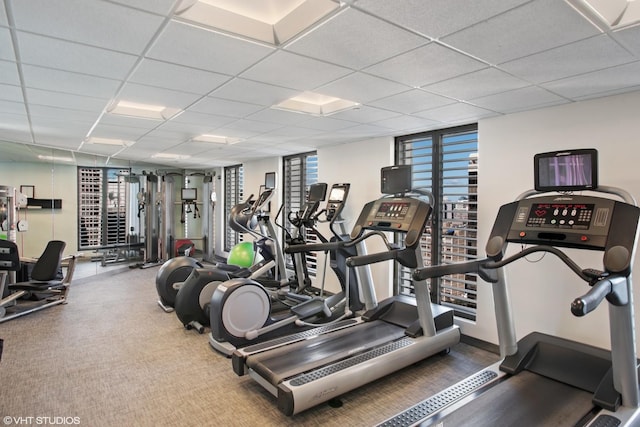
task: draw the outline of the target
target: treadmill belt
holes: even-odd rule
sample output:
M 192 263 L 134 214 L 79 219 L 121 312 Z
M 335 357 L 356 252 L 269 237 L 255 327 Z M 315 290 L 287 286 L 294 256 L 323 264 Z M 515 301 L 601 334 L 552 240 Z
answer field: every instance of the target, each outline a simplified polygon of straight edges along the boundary
M 584 391 L 527 371 L 523 371 L 518 374 L 498 384 L 474 400 L 445 417 L 438 420 L 436 425 L 444 427 L 455 426 L 471 426 L 475 427 L 486 426 L 515 426 L 519 427 L 532 426 L 573 426 L 585 415 L 593 409 L 592 394 Z
M 384 344 L 404 336 L 404 328 L 403 328 L 378 320 L 371 322 L 366 322 L 328 334 L 321 335 L 307 340 L 284 346 L 248 357 L 246 365 L 275 386 L 285 379 L 347 357 Z

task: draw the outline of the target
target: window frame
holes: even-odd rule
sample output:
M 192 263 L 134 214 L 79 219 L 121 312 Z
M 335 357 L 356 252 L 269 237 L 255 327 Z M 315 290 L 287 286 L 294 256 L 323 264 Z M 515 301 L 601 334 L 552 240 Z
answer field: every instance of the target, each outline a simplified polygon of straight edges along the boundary
M 434 265 L 465 260 L 477 259 L 477 224 L 478 136 L 478 124 L 471 124 L 457 127 L 429 131 L 395 138 L 395 164 L 410 164 L 414 165 L 412 180 L 416 187 L 429 190 L 433 195 L 432 207 L 433 211 L 421 243 L 423 250 L 424 266 Z M 432 302 L 453 308 L 456 316 L 475 321 L 477 310 L 477 274 L 467 274 L 433 279 L 429 283 Z M 413 295 L 413 282 L 408 278 L 408 269 L 395 267 L 394 293 L 398 294 Z M 418 156 L 413 154 L 408 146 L 425 140 L 425 145 Z M 450 167 L 463 161 L 459 155 L 468 154 L 467 166 L 463 167 Z M 445 198 L 452 195 L 461 195 L 458 200 L 449 201 Z M 466 178 L 467 183 L 456 185 L 454 181 Z M 475 149 L 469 150 L 462 147 L 469 144 L 475 144 Z M 445 234 L 444 228 L 448 222 L 451 226 Z M 467 192 L 459 191 L 466 186 Z M 448 155 L 453 159 L 447 160 Z

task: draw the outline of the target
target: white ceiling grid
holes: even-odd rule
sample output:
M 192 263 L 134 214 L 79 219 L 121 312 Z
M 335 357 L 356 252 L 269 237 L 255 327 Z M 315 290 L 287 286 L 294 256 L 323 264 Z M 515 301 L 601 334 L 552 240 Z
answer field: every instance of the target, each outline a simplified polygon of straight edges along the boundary
M 186 24 L 173 18 L 181 0 L 0 0 L 0 161 L 36 161 L 36 154 L 70 152 L 79 164 L 103 155 L 115 161 L 146 162 L 184 168 L 205 168 L 228 165 L 252 159 L 298 153 L 324 146 L 387 136 L 395 136 L 471 122 L 490 117 L 640 89 L 640 26 L 604 33 L 563 0 L 361 0 L 335 1 L 340 10 L 323 22 L 280 46 L 272 46 Z M 357 108 L 321 117 L 273 109 L 273 105 L 308 91 L 361 103 Z M 185 111 L 166 122 L 114 116 L 106 111 L 119 100 L 176 107 Z M 202 133 L 241 139 L 233 145 L 192 141 Z M 83 142 L 88 136 L 128 140 L 127 146 L 106 146 Z M 171 153 L 191 156 L 180 160 L 151 159 L 157 153 Z

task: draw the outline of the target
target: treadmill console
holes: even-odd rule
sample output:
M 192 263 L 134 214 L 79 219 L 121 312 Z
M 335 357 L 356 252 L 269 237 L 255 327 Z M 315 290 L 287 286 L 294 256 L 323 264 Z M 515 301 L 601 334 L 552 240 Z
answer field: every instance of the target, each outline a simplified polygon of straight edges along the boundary
M 518 201 L 507 239 L 511 242 L 518 242 L 530 244 L 551 244 L 557 246 L 571 247 L 587 249 L 605 249 L 615 205 L 615 200 L 585 196 L 553 195 L 553 196 L 535 197 Z
M 393 198 L 384 198 L 368 203 L 363 209 L 357 221 L 351 234 L 351 238 L 355 238 L 365 230 L 370 230 L 394 232 L 406 233 L 405 240 L 406 247 L 413 247 L 419 243 L 419 239 L 423 232 L 431 211 L 431 206 L 427 203 L 418 199 L 407 197 L 395 197 Z

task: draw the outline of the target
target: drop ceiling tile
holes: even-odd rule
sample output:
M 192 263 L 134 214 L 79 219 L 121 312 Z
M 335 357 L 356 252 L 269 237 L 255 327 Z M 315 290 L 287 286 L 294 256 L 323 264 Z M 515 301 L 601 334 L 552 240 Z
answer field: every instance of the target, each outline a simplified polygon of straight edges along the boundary
M 623 45 L 637 56 L 640 56 L 640 26 L 635 26 L 630 28 L 618 31 L 612 33 L 612 37 L 622 43 Z
M 428 42 L 429 40 L 351 8 L 347 8 L 321 25 L 290 44 L 285 49 L 300 54 L 358 70 L 398 54 L 415 48 Z
M 271 108 L 266 108 L 246 117 L 247 119 L 267 122 L 290 126 L 309 120 L 311 116 L 304 114 L 292 112 Z
M 96 111 L 96 117 L 106 105 L 106 101 L 103 99 L 55 92 L 44 90 L 27 88 L 26 91 L 30 105 L 39 105 L 85 112 L 90 111 Z
M 535 83 L 542 83 L 617 65 L 633 61 L 634 57 L 607 35 L 600 35 L 557 48 L 501 64 L 500 68 L 516 76 Z
M 148 53 L 147 57 L 214 72 L 231 75 L 235 75 L 271 53 L 273 49 L 265 46 L 184 24 L 171 21 Z
M 57 135 L 68 135 L 74 138 L 78 137 L 80 138 L 74 141 L 78 146 L 82 140 L 83 140 L 93 123 L 91 121 L 72 119 L 58 118 L 38 116 L 31 117 L 34 134 L 44 135 L 48 134 Z
M 44 105 L 39 105 L 32 102 L 29 108 L 30 115 L 33 117 L 47 117 L 55 119 L 68 120 L 78 120 L 90 123 L 94 123 L 97 119 L 100 113 L 98 110 L 98 112 L 74 110 Z M 30 100 L 33 97 L 29 96 Z
M 86 44 L 111 49 L 122 52 L 137 54 L 141 53 L 159 28 L 163 21 L 163 17 L 104 1 L 92 0 L 58 0 L 54 2 L 47 0 L 32 0 L 28 1 L 13 1 L 12 6 L 15 23 L 17 29 L 72 41 L 80 41 Z
M 201 70 L 149 59 L 144 59 L 129 80 L 130 82 L 180 91 L 205 95 L 229 80 L 231 76 Z
M 15 102 L 25 102 L 23 97 L 21 88 L 19 86 L 3 84 L 0 84 L 0 100 L 10 101 Z
M 239 127 L 234 127 L 235 122 L 216 129 L 214 133 L 230 138 L 238 138 L 244 140 L 261 134 L 263 132 L 260 132 Z
M 213 126 L 210 124 L 189 124 L 174 122 L 172 119 L 171 121 L 165 122 L 157 129 L 161 130 L 188 135 L 188 137 L 184 139 L 187 140 L 202 134 L 211 134 L 217 126 Z
M 188 155 L 192 156 L 200 153 L 204 153 L 211 148 L 212 143 L 192 142 L 184 142 L 172 148 L 173 151 L 178 152 L 183 155 Z
M 104 114 L 100 119 L 100 125 L 105 125 L 119 127 L 128 127 L 141 129 L 145 131 L 149 131 L 161 125 L 162 122 L 155 120 L 141 120 L 140 118 L 117 115 L 109 114 Z
M 351 127 L 359 125 L 356 123 L 344 120 L 336 119 L 329 117 L 314 117 L 309 120 L 298 124 L 298 127 L 308 128 L 328 132 L 336 131 Z
M 438 38 L 457 31 L 501 13 L 524 3 L 530 0 L 476 0 L 472 1 L 464 0 L 406 0 L 399 1 L 379 0 L 358 0 L 356 6 L 385 19 L 433 38 Z
M 371 124 L 361 124 L 349 128 L 341 129 L 336 131 L 337 134 L 349 137 L 366 139 L 367 138 L 373 138 L 387 135 L 391 135 L 395 133 L 392 129 L 382 127 Z
M 171 133 L 161 133 L 155 131 L 139 139 L 133 146 L 129 147 L 125 150 L 127 154 L 133 154 L 139 156 L 145 155 L 149 157 L 153 154 L 163 151 L 175 146 L 181 142 L 175 134 Z
M 4 28 L 0 28 L 0 46 L 3 46 L 0 50 L 0 60 L 16 61 L 16 57 L 13 48 L 12 41 L 9 29 Z
M 573 100 L 586 99 L 598 96 L 603 96 L 617 93 L 640 85 L 640 61 L 629 64 L 622 65 L 577 76 L 546 83 L 541 86 L 555 93 Z
M 205 126 L 212 129 L 222 126 L 237 120 L 238 119 L 232 117 L 201 113 L 189 110 L 184 112 L 171 120 L 171 121 L 162 125 L 163 126 L 173 123 L 178 125 L 183 124 L 202 126 Z
M 260 82 L 294 89 L 302 91 L 312 89 L 332 81 L 347 74 L 352 73 L 349 69 L 308 58 L 288 52 L 282 51 L 278 51 L 241 74 L 241 77 Z
M 552 0 L 533 1 L 443 38 L 442 41 L 447 44 L 484 60 L 492 64 L 497 64 L 556 47 L 598 34 L 598 30 L 564 1 Z
M 203 113 L 229 117 L 242 118 L 263 109 L 264 107 L 257 105 L 210 97 L 207 97 L 202 99 L 190 107 L 188 111 L 193 111 Z
M 403 134 L 412 133 L 429 130 L 435 127 L 443 125 L 443 123 L 438 121 L 426 119 L 425 118 L 407 115 L 402 115 L 400 116 L 375 122 L 375 125 L 395 130 Z
M 280 128 L 284 126 L 279 124 L 260 121 L 242 119 L 225 126 L 224 128 L 245 130 L 250 132 L 263 133 L 272 131 Z
M 16 63 L 11 61 L 4 61 L 0 60 L 0 83 L 18 86 L 20 85 L 20 81 L 18 73 L 18 69 Z
M 137 60 L 136 56 L 113 51 L 41 36 L 23 32 L 18 32 L 18 44 L 20 52 L 21 63 L 46 67 L 109 78 L 123 80 L 130 71 Z
M 469 102 L 480 107 L 497 112 L 505 114 L 556 105 L 569 102 L 567 99 L 563 98 L 536 86 L 532 86 L 524 88 L 470 100 Z
M 213 92 L 210 96 L 214 97 L 266 106 L 272 106 L 292 97 L 299 95 L 299 91 L 272 85 L 239 78 L 235 78 Z
M 7 100 L 0 100 L 0 113 L 10 114 L 15 115 L 24 115 L 26 119 L 27 114 L 24 103 L 20 102 L 16 102 Z
M 415 115 L 429 119 L 439 121 L 443 123 L 456 124 L 463 122 L 471 123 L 483 118 L 499 115 L 497 113 L 478 107 L 464 103 L 457 103 L 416 113 Z
M 365 69 L 365 72 L 392 80 L 414 87 L 422 86 L 451 78 L 487 67 L 487 65 L 477 60 L 436 43 L 432 43 L 400 55 Z
M 4 6 L 4 2 L 0 2 L 0 25 L 7 26 L 8 26 L 7 16 L 6 14 L 6 10 Z
M 23 119 L 15 119 L 7 115 L 0 113 L 0 130 L 2 133 L 3 140 L 27 144 L 32 143 L 32 137 L 26 117 Z M 9 124 L 4 122 L 8 119 L 12 121 Z M 2 162 L 4 160 L 4 156 L 0 156 Z M 0 145 L 0 151 L 2 148 Z
M 151 130 L 144 129 L 137 127 L 133 127 L 119 126 L 107 124 L 101 122 L 95 127 L 91 133 L 92 138 L 93 137 L 115 139 L 121 139 L 129 141 L 135 141 L 149 132 Z M 93 144 L 84 144 L 88 146 Z
M 141 103 L 155 105 L 161 105 L 166 107 L 184 109 L 202 97 L 197 94 L 172 90 L 132 83 L 127 83 L 117 97 L 118 100 L 124 100 L 137 103 Z
M 429 108 L 433 108 L 444 105 L 450 104 L 455 102 L 454 100 L 430 93 L 417 89 L 411 90 L 372 102 L 371 105 L 381 108 L 405 114 L 409 114 Z
M 114 94 L 120 85 L 120 81 L 64 71 L 55 70 L 36 66 L 27 65 L 23 65 L 22 69 L 26 88 L 40 89 L 54 92 L 71 94 L 106 99 L 110 99 Z
M 460 100 L 467 100 L 528 86 L 528 83 L 495 68 L 488 68 L 457 77 L 441 82 L 422 87 L 427 91 Z
M 108 145 L 88 144 L 84 144 L 80 151 L 85 154 L 91 154 L 105 156 L 111 156 L 117 153 L 123 149 L 123 147 Z
M 404 85 L 360 72 L 356 72 L 318 88 L 315 92 L 361 103 L 367 103 L 374 100 L 405 91 L 409 88 Z
M 176 0 L 112 0 L 113 2 L 151 12 L 162 15 L 167 15 L 171 10 Z
M 305 141 L 313 137 L 323 134 L 325 131 L 318 129 L 303 128 L 296 126 L 288 126 L 277 130 L 259 135 L 260 139 L 264 139 L 266 141 L 271 141 L 277 143 L 292 141 Z
M 339 112 L 331 115 L 332 118 L 341 119 L 363 124 L 376 122 L 400 116 L 400 114 L 396 112 L 386 110 L 365 105 L 362 105 L 355 108 Z

